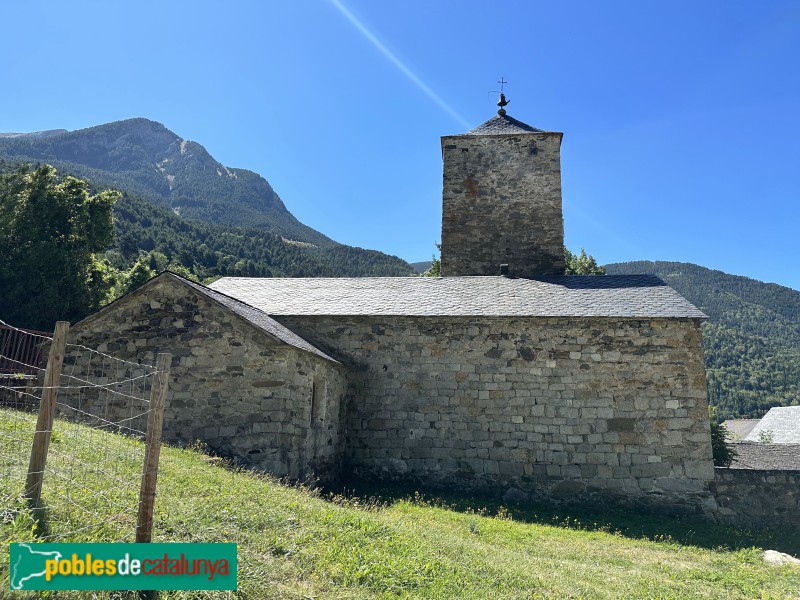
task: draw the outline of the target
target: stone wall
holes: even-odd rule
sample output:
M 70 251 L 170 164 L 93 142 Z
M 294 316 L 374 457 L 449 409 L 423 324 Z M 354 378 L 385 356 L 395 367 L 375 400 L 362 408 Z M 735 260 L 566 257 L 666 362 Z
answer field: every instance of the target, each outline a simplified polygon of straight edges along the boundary
M 164 441 L 188 444 L 200 439 L 220 455 L 236 458 L 240 464 L 299 479 L 316 473 L 331 478 L 338 476 L 341 455 L 340 408 L 346 385 L 342 367 L 320 357 L 279 342 L 225 308 L 172 277 L 162 276 L 75 326 L 70 333 L 70 341 L 125 360 L 154 365 L 157 352 L 171 352 L 173 357 L 164 421 Z M 81 400 L 81 410 L 115 421 L 128 416 L 129 406 L 125 399 L 96 390 L 86 390 L 80 397 L 63 395 L 58 400 L 74 405 Z M 75 352 L 66 355 L 64 371 L 83 377 L 88 369 L 94 381 L 107 382 L 127 376 L 113 361 L 89 362 L 89 353 Z M 312 394 L 316 392 L 316 406 L 312 415 Z M 144 422 L 133 423 L 136 429 L 144 429 Z M 135 365 L 127 375 L 135 375 Z
M 800 470 L 760 470 L 725 468 L 716 468 L 714 481 L 710 486 L 719 507 L 709 515 L 720 521 L 740 527 L 795 528 L 800 527 Z
M 23 378 L 17 377 L 0 375 L 0 407 L 7 408 L 29 412 L 37 412 L 39 408 L 41 393 L 41 389 L 35 388 L 37 382 L 35 376 L 27 376 Z
M 657 320 L 566 318 L 358 317 L 279 316 L 280 322 L 348 364 L 345 466 L 360 476 L 418 481 L 425 484 L 484 490 L 521 496 L 646 504 L 668 511 L 698 511 L 701 504 L 709 500 L 708 483 L 713 477 L 700 328 L 698 320 Z
M 563 274 L 565 266 L 561 185 L 560 155 L 561 133 L 544 132 L 509 135 L 463 135 L 442 137 L 443 167 L 443 196 L 441 266 L 443 276 L 476 275 L 498 275 L 500 263 L 509 264 L 511 275 L 521 277 Z

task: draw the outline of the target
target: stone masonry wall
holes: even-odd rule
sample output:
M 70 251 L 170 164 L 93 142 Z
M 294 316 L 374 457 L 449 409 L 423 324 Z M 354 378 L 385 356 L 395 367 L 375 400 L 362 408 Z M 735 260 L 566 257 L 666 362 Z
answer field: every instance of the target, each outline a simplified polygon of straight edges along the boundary
M 328 349 L 349 366 L 346 420 L 345 467 L 362 476 L 410 480 L 436 485 L 570 501 L 613 502 L 648 505 L 662 511 L 695 512 L 711 500 L 707 486 L 713 475 L 700 328 L 698 321 L 570 318 L 294 317 L 278 317 L 281 322 L 322 349 Z
M 87 319 L 71 330 L 69 340 L 128 361 L 154 364 L 157 352 L 172 352 L 173 358 L 164 421 L 164 441 L 175 443 L 190 443 L 200 439 L 221 455 L 235 458 L 241 464 L 295 479 L 318 473 L 330 478 L 338 475 L 341 454 L 340 431 L 340 405 L 346 387 L 342 368 L 322 358 L 278 342 L 203 295 L 173 279 L 162 277 Z M 93 389 L 81 398 L 81 410 L 115 420 L 128 416 L 129 406 L 121 399 L 107 403 L 108 395 Z M 121 377 L 119 372 L 109 372 L 113 361 L 93 362 L 90 368 L 93 380 L 102 382 Z M 87 370 L 88 353 L 67 354 L 64 370 L 80 375 Z M 316 388 L 318 407 L 312 416 L 312 388 Z M 61 396 L 58 401 L 76 404 L 78 397 Z M 135 428 L 144 430 L 144 422 L 137 423 Z
M 761 470 L 726 468 L 716 468 L 714 481 L 710 486 L 719 507 L 709 515 L 720 521 L 740 527 L 764 527 L 771 528 L 800 527 L 800 471 L 774 470 Z
M 480 275 L 498 275 L 500 263 L 509 264 L 511 274 L 520 277 L 563 274 L 565 266 L 561 185 L 560 154 L 561 133 L 544 132 L 509 135 L 471 135 L 442 137 L 443 167 L 443 198 L 441 264 L 443 276 Z

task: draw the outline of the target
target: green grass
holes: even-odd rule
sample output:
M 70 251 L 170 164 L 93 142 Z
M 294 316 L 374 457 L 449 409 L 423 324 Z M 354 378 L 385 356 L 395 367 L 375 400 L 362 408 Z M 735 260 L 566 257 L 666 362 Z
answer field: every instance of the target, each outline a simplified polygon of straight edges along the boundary
M 361 491 L 356 495 L 326 495 L 286 485 L 268 477 L 232 470 L 195 451 L 164 447 L 160 466 L 154 541 L 233 541 L 239 544 L 239 597 L 252 598 L 655 598 L 793 598 L 800 594 L 800 568 L 765 565 L 754 542 L 775 547 L 772 542 L 790 538 L 732 530 L 705 523 L 619 514 L 596 515 L 535 507 L 505 508 L 480 499 L 448 498 L 433 501 L 394 490 Z M 15 482 L 3 483 L 0 499 L 0 544 L 0 590 L 8 590 L 8 542 L 35 538 L 34 522 L 27 511 L 13 513 L 9 491 Z M 110 452 L 101 445 L 140 451 L 138 442 L 94 431 L 93 444 L 83 444 L 75 453 L 82 462 L 107 461 Z M 58 496 L 45 492 L 51 505 L 45 519 L 48 532 L 59 533 L 82 526 L 81 511 L 59 505 Z M 133 523 L 119 508 L 111 510 L 101 531 L 83 531 L 74 541 L 121 539 L 130 532 Z M 16 460 L 12 455 L 22 447 L 9 447 L 0 435 L 0 476 L 28 459 Z M 134 480 L 142 464 L 131 455 L 119 469 L 119 480 Z M 15 427 L 18 436 L 26 427 L 15 426 L 19 414 L 0 409 L 0 433 Z M 124 486 L 88 473 L 91 485 L 104 492 Z M 89 435 L 83 427 L 59 422 L 63 446 L 75 427 L 82 439 Z M 161 597 L 203 597 L 198 592 L 169 593 Z M 76 494 L 72 500 L 98 503 L 97 498 L 85 499 Z M 79 597 L 64 592 L 56 597 Z

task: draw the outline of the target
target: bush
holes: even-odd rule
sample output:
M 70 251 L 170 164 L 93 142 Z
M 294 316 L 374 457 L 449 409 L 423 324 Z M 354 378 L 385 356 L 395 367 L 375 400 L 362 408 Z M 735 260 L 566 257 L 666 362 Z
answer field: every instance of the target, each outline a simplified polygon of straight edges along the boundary
M 709 415 L 711 430 L 711 434 L 713 461 L 715 466 L 726 467 L 728 468 L 738 454 L 729 445 L 727 441 L 729 436 L 729 432 L 723 424 L 717 422 L 716 415 L 716 409 L 713 407 L 709 407 Z

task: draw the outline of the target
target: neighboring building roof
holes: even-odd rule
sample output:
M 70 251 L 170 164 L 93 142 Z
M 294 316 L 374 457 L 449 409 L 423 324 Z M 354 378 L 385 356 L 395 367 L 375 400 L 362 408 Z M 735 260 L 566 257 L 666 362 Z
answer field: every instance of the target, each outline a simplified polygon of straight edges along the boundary
M 545 131 L 526 124 L 506 114 L 502 115 L 498 114 L 477 127 L 461 135 L 496 135 L 526 133 L 540 133 Z
M 762 444 L 747 442 L 733 442 L 728 445 L 738 454 L 730 467 L 736 469 L 773 470 L 800 470 L 800 444 Z
M 744 440 L 754 427 L 759 423 L 760 419 L 733 419 L 724 421 L 722 425 L 729 431 L 731 439 L 736 440 Z
M 787 407 L 772 407 L 760 421 L 756 427 L 746 436 L 745 441 L 760 442 L 764 436 L 769 436 L 772 444 L 800 444 L 800 406 L 791 406 Z
M 707 318 L 704 314 L 654 275 L 607 275 L 603 276 L 565 276 L 534 279 L 518 279 L 499 276 L 451 277 L 287 278 L 246 278 L 224 277 L 211 284 L 212 288 L 249 304 L 271 315 L 354 315 L 576 317 Z
M 90 322 L 97 316 L 104 313 L 112 307 L 125 302 L 127 298 L 131 297 L 144 288 L 155 284 L 162 278 L 169 277 L 195 290 L 209 299 L 223 306 L 263 332 L 283 343 L 296 348 L 316 355 L 333 362 L 338 362 L 309 343 L 270 317 L 262 311 L 239 300 L 230 297 L 225 294 L 187 279 L 174 273 L 167 271 L 153 278 L 136 290 L 116 300 L 73 326 L 73 330 Z

